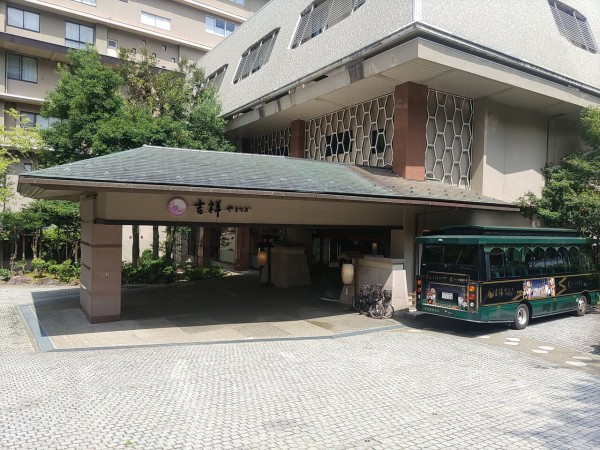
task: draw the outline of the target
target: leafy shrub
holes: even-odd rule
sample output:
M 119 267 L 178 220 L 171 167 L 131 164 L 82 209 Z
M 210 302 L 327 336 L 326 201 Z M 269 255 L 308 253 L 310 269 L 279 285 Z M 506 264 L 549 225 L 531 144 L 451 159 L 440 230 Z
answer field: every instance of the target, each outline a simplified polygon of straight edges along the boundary
M 153 260 L 153 253 L 151 249 L 145 249 L 140 256 L 139 260 L 140 262 L 145 261 L 149 261 Z
M 186 265 L 183 267 L 184 271 L 180 274 L 181 279 L 189 281 L 193 281 L 205 279 L 210 278 L 222 277 L 225 272 L 222 267 L 215 264 L 210 264 L 207 266 L 199 267 L 191 265 Z
M 174 264 L 169 264 L 163 259 L 154 260 L 140 258 L 138 268 L 134 268 L 131 263 L 123 263 L 122 268 L 122 284 L 168 284 L 174 282 L 176 279 L 190 281 L 223 276 L 225 271 L 219 266 L 212 264 L 205 267 L 197 267 L 192 265 L 178 266 Z
M 41 278 L 43 276 L 43 272 L 48 268 L 48 263 L 42 259 L 40 258 L 34 258 L 31 263 L 32 268 L 36 273 L 37 271 L 37 277 Z
M 53 264 L 48 267 L 48 271 L 56 277 L 59 281 L 64 282 L 71 282 L 80 277 L 80 268 L 79 264 L 72 263 L 69 259 L 60 264 Z
M 171 264 L 167 264 L 163 259 L 153 260 L 141 259 L 141 257 L 137 268 L 133 267 L 131 263 L 123 263 L 122 268 L 122 283 L 127 284 L 167 284 L 173 282 L 175 279 L 175 266 Z
M 26 261 L 24 260 L 18 260 L 20 261 L 15 261 L 14 265 L 15 271 L 19 272 L 23 272 L 25 269 L 26 265 Z
M 2 268 L 0 268 L 0 280 L 2 281 L 6 281 L 10 279 L 11 278 L 11 274 L 10 270 Z

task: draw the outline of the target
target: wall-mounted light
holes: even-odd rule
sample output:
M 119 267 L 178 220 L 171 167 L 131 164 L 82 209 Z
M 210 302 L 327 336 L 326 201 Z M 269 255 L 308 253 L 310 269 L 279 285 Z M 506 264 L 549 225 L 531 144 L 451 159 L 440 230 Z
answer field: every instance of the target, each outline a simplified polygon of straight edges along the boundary
M 378 253 L 378 246 L 377 242 L 373 242 L 372 244 L 371 251 L 372 255 L 377 255 Z

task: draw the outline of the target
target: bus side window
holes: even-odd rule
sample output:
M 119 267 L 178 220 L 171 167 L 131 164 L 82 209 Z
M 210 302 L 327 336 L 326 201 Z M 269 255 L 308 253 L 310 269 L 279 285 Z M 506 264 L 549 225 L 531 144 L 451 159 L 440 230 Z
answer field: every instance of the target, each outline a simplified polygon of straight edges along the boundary
M 558 268 L 559 272 L 557 273 L 568 273 L 569 271 L 569 261 L 568 250 L 564 247 L 560 247 L 558 250 L 559 257 L 559 261 Z
M 544 249 L 540 247 L 535 247 L 533 253 L 533 270 L 534 268 L 533 274 L 539 275 L 544 274 L 545 270 L 545 253 L 546 253 Z
M 545 273 L 549 275 L 553 275 L 559 272 L 559 257 L 558 253 L 556 249 L 552 247 L 548 247 L 546 250 L 546 268 Z
M 515 247 L 510 247 L 505 250 L 506 264 L 506 273 L 507 277 L 521 277 L 522 273 L 525 274 L 526 265 L 525 265 L 523 248 Z
M 503 249 L 499 248 L 493 248 L 490 252 L 490 259 L 491 279 L 497 279 L 504 278 L 505 276 L 504 253 Z
M 569 259 L 570 271 L 571 273 L 575 273 L 579 272 L 580 268 L 579 257 L 579 252 L 577 248 L 572 246 L 569 250 Z
M 580 253 L 580 260 L 581 264 L 580 268 L 582 272 L 591 272 L 595 270 L 594 266 L 594 262 L 591 251 L 589 248 L 582 247 Z
M 525 276 L 529 276 L 534 274 L 535 273 L 533 269 L 534 267 L 534 261 L 533 252 L 531 248 L 526 248 L 525 251 L 525 262 L 524 267 L 522 271 L 522 275 Z

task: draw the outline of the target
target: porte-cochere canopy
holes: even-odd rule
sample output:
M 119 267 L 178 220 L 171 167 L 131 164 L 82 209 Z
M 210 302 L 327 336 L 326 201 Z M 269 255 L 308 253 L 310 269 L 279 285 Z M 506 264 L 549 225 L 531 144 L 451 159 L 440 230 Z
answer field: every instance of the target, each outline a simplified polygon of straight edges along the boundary
M 150 193 L 154 192 L 227 195 L 295 199 L 309 199 L 445 206 L 493 210 L 518 211 L 516 206 L 468 190 L 456 188 L 434 181 L 419 181 L 407 180 L 392 173 L 390 169 L 361 167 L 347 164 L 313 161 L 295 158 L 150 146 L 144 146 L 135 149 L 49 168 L 21 175 L 19 181 L 19 191 L 22 195 L 34 198 L 78 199 L 81 194 L 103 191 Z
M 362 228 L 395 230 L 391 245 L 406 257 L 414 245 L 413 226 L 417 209 L 422 211 L 431 206 L 442 212 L 457 211 L 464 220 L 469 212 L 513 213 L 519 209 L 513 205 L 434 181 L 409 181 L 384 168 L 368 168 L 338 163 L 322 162 L 286 157 L 145 146 L 131 150 L 54 167 L 22 175 L 19 181 L 19 191 L 28 197 L 79 200 L 81 217 L 81 277 L 80 302 L 84 312 L 91 322 L 119 321 L 121 310 L 121 280 L 122 224 L 133 224 L 208 226 L 234 226 L 244 229 L 272 226 L 310 228 Z

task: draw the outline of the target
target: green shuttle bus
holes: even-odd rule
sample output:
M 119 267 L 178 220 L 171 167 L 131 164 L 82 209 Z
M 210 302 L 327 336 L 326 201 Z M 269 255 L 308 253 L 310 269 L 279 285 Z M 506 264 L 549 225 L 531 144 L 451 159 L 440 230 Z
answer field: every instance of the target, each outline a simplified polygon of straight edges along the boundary
M 478 226 L 453 226 L 443 228 L 434 234 L 416 238 L 417 242 L 422 245 L 420 271 L 416 280 L 417 310 L 435 315 L 476 322 L 508 322 L 518 329 L 524 329 L 532 318 L 572 311 L 581 317 L 588 307 L 596 307 L 599 300 L 599 272 L 592 247 L 593 239 L 581 237 L 577 231 L 568 229 L 526 228 L 513 228 Z

